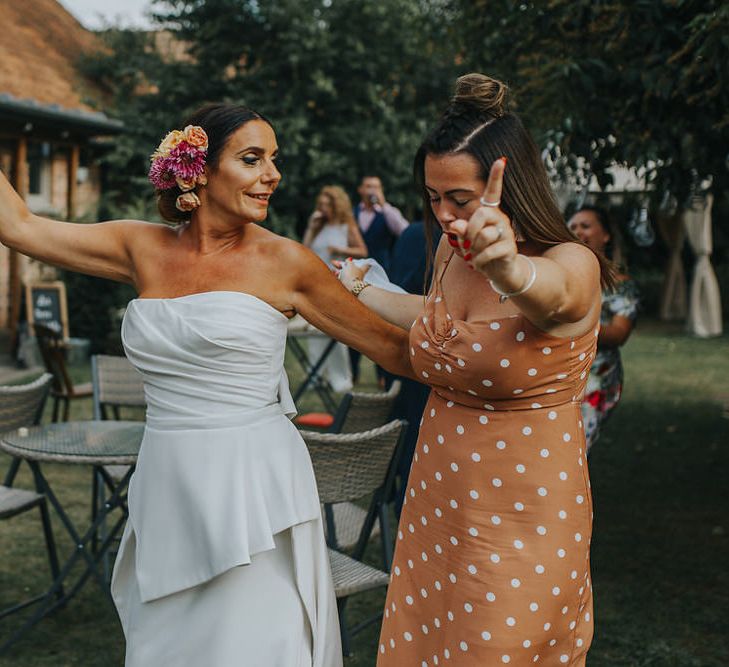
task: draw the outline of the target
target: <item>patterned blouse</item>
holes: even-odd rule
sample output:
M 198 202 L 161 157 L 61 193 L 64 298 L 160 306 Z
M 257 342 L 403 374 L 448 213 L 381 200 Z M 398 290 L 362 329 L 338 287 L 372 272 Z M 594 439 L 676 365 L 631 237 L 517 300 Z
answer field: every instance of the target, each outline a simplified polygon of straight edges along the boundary
M 588 451 L 598 438 L 600 427 L 620 400 L 623 383 L 623 369 L 619 347 L 598 347 L 595 359 L 591 367 L 582 406 L 583 419 Z M 627 278 L 616 286 L 615 291 L 604 292 L 600 320 L 601 325 L 609 324 L 614 316 L 618 315 L 629 319 L 634 325 L 637 318 L 639 307 L 639 292 L 636 282 Z

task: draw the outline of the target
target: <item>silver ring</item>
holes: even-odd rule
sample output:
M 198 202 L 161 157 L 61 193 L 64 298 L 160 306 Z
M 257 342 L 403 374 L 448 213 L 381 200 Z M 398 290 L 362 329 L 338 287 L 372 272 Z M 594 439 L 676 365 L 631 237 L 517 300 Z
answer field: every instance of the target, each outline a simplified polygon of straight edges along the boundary
M 481 197 L 479 201 L 482 206 L 491 207 L 496 208 L 500 206 L 500 200 L 498 200 L 494 202 L 490 202 L 484 199 L 484 197 Z

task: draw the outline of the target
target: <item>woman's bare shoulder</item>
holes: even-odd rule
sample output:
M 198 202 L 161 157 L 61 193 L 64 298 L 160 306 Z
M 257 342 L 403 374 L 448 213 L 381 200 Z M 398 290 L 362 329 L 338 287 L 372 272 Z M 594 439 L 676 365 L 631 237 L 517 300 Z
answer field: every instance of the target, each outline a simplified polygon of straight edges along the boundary
M 599 271 L 599 263 L 595 254 L 584 244 L 572 242 L 565 242 L 547 248 L 541 255 L 553 260 L 573 270 Z

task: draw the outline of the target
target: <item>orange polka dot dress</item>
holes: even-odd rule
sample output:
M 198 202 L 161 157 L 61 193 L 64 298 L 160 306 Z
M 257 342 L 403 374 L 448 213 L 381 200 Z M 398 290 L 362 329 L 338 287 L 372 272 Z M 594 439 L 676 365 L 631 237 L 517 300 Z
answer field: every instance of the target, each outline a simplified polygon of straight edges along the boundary
M 424 312 L 411 329 L 411 359 L 417 374 L 433 388 L 424 413 L 401 516 L 378 651 L 377 667 L 488 666 L 507 664 L 584 665 L 593 632 L 589 550 L 591 535 L 592 507 L 579 403 L 595 351 L 597 330 L 576 338 L 558 338 L 542 332 L 520 315 L 488 321 L 463 321 L 452 319 L 440 285 L 441 271 L 428 298 Z

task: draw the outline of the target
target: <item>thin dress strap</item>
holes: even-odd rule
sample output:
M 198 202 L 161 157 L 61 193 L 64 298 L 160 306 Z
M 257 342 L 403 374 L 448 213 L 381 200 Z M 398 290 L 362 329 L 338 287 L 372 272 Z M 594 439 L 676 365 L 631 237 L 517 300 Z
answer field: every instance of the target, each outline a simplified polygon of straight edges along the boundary
M 442 266 L 439 270 L 435 282 L 436 288 L 439 293 L 442 289 L 442 280 L 446 271 L 448 268 L 452 259 L 455 255 L 455 250 L 451 250 L 451 252 L 449 256 L 443 260 Z

